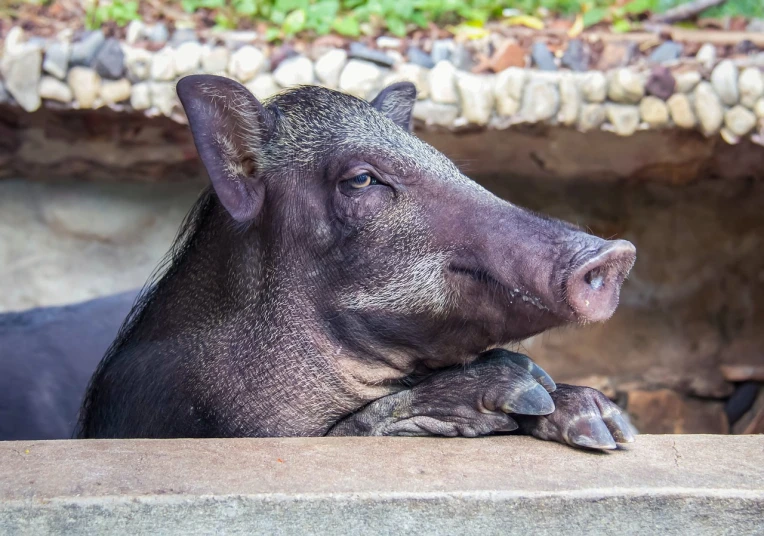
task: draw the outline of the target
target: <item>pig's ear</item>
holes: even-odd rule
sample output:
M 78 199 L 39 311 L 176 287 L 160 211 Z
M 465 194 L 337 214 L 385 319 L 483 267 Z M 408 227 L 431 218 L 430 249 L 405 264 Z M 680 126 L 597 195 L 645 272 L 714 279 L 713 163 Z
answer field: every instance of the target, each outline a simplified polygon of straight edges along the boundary
M 258 172 L 258 158 L 260 150 L 271 129 L 272 121 L 270 114 L 254 96 L 239 83 L 224 77 L 209 75 L 192 75 L 182 78 L 177 84 L 176 90 L 187 115 L 197 150 L 207 170 L 216 194 L 225 208 L 236 221 L 245 222 L 253 220 L 258 214 L 263 204 L 265 189 Z
M 386 116 L 403 129 L 410 132 L 413 128 L 412 114 L 414 105 L 416 101 L 416 88 L 412 82 L 397 82 L 383 89 L 375 98 L 371 103 L 377 110 Z

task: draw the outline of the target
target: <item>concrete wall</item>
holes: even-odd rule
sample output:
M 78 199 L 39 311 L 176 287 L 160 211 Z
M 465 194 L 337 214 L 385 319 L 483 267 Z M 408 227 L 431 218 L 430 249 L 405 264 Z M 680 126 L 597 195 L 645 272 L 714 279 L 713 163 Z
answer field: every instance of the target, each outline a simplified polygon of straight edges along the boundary
M 528 438 L 504 437 L 481 439 L 332 438 L 225 440 L 173 440 L 34 442 L 0 443 L 0 533 L 22 535 L 65 534 L 453 534 L 476 535 L 500 534 L 675 535 L 760 535 L 764 509 L 764 437 L 641 436 L 629 449 L 598 455 Z

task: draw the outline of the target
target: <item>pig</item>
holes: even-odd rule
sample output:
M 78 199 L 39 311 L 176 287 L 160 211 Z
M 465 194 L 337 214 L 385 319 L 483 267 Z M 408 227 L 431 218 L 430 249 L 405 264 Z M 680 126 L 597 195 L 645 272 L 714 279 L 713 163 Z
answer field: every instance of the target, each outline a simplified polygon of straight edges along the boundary
M 464 175 L 448 158 L 412 134 L 412 111 L 417 98 L 414 86 L 406 81 L 387 86 L 370 102 L 319 86 L 302 86 L 282 91 L 262 103 L 236 81 L 210 75 L 189 75 L 178 82 L 177 91 L 210 183 L 185 220 L 165 271 L 148 287 L 93 376 L 81 410 L 78 438 L 254 437 L 346 435 L 471 436 L 515 432 L 586 448 L 611 449 L 634 438 L 618 407 L 594 389 L 557 384 L 528 357 L 505 349 L 510 344 L 558 326 L 606 321 L 616 309 L 622 284 L 636 259 L 636 247 L 624 240 L 603 240 L 566 223 L 530 212 L 491 194 Z
M 65 306 L 39 307 L 23 311 L 0 314 L 0 440 L 35 440 L 68 439 L 73 436 L 79 408 L 84 397 L 88 382 L 130 310 L 138 294 L 137 289 Z

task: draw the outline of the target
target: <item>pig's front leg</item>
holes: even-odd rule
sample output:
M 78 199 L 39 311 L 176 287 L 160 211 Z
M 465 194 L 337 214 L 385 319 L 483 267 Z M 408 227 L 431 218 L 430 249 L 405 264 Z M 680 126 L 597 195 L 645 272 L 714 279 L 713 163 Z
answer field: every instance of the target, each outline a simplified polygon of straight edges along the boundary
M 600 392 L 592 388 L 563 384 L 559 384 L 551 396 L 555 404 L 555 411 L 548 415 L 540 416 L 518 415 L 514 416 L 521 433 L 532 435 L 540 439 L 556 441 L 574 446 L 597 449 L 615 449 L 618 443 L 628 443 L 635 440 L 631 427 L 621 414 L 620 408 Z
M 437 372 L 409 389 L 377 400 L 336 424 L 326 435 L 413 436 L 427 436 L 432 435 L 473 437 L 500 431 L 514 431 L 519 426 L 511 414 L 532 415 L 536 416 L 550 414 L 556 408 L 549 393 L 555 390 L 555 384 L 546 373 L 525 356 L 504 350 L 496 349 L 485 353 L 475 362 L 465 367 L 452 368 Z

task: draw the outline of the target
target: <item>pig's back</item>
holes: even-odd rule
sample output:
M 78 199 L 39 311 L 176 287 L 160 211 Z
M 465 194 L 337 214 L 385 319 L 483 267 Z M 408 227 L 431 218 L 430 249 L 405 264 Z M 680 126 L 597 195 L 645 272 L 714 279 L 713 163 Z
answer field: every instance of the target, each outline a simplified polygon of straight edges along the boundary
M 0 314 L 0 440 L 34 440 L 71 438 L 80 405 L 90 378 L 108 347 L 112 343 L 138 292 L 134 290 L 77 304 L 60 307 L 44 307 L 16 313 Z

